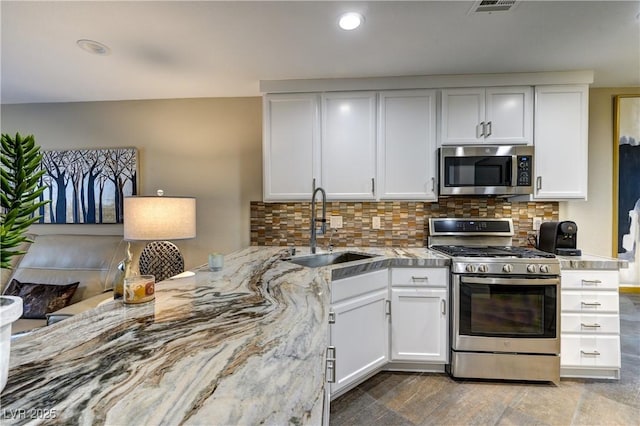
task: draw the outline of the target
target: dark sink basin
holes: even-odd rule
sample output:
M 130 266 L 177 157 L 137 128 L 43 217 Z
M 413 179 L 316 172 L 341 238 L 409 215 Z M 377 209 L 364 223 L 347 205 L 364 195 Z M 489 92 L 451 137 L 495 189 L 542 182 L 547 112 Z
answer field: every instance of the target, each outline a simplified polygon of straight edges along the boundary
M 378 256 L 373 254 L 368 254 L 353 252 L 338 252 L 334 253 L 319 254 L 287 259 L 289 262 L 308 267 L 313 268 L 345 263 L 372 258 Z

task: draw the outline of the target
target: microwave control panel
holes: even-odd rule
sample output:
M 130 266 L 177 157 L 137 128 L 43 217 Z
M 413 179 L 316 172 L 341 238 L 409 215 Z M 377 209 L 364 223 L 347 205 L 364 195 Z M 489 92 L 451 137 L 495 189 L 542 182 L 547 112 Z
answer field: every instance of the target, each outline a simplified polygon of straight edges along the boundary
M 522 155 L 517 157 L 518 164 L 517 169 L 517 186 L 532 186 L 532 155 Z

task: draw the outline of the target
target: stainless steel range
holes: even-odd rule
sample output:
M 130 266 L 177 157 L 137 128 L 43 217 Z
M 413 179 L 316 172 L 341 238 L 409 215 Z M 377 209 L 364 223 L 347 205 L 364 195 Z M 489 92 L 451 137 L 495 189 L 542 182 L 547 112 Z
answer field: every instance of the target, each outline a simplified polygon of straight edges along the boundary
M 429 222 L 430 231 L 429 248 L 451 257 L 450 361 L 447 370 L 454 378 L 466 378 L 522 380 L 559 382 L 560 362 L 560 271 L 559 262 L 553 254 L 511 245 L 514 233 L 512 219 L 459 219 L 431 218 Z

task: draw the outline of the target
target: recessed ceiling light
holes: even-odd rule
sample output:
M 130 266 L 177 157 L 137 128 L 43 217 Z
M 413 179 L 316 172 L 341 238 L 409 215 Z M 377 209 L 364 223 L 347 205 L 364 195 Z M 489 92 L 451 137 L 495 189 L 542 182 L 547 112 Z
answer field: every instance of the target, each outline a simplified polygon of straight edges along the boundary
M 85 39 L 81 39 L 76 42 L 79 47 L 85 51 L 92 54 L 99 55 L 109 55 L 111 51 L 109 47 L 99 42 L 91 40 Z
M 342 15 L 339 20 L 339 25 L 341 29 L 348 30 L 353 30 L 357 28 L 364 22 L 364 18 L 361 14 L 354 12 L 349 12 Z

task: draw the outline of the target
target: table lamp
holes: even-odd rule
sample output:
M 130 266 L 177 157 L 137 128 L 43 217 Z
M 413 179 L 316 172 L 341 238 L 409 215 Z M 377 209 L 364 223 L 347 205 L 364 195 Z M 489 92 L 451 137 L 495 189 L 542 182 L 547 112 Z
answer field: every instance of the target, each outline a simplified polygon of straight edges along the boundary
M 145 247 L 141 253 L 139 261 L 139 268 L 141 275 L 152 274 L 157 282 L 184 272 L 184 259 L 177 246 L 168 240 L 196 238 L 196 200 L 192 197 L 163 197 L 161 189 L 156 196 L 133 196 L 124 198 L 124 239 L 128 241 L 150 241 Z

